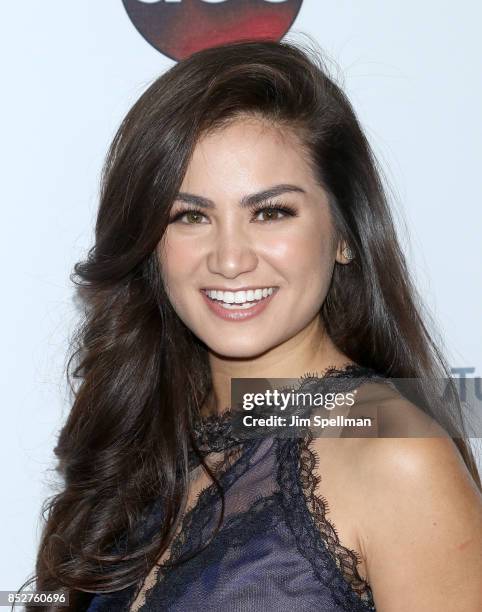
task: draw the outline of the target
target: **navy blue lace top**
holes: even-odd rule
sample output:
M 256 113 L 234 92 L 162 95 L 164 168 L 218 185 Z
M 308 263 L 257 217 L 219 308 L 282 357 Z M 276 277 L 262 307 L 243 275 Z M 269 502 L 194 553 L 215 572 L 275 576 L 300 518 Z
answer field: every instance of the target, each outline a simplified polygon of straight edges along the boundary
M 168 555 L 150 573 L 145 582 L 120 591 L 94 595 L 87 612 L 151 611 L 188 612 L 196 610 L 215 612 L 306 612 L 316 610 L 323 612 L 366 612 L 375 610 L 371 587 L 357 572 L 359 557 L 356 552 L 341 545 L 334 527 L 327 518 L 325 500 L 314 493 L 320 478 L 313 473 L 317 458 L 310 447 L 312 436 L 290 437 L 265 436 L 241 440 L 233 431 L 231 410 L 218 415 L 203 417 L 203 426 L 196 434 L 196 441 L 205 455 L 220 453 L 221 460 L 216 463 L 216 475 L 225 492 L 225 514 L 219 531 L 212 537 L 220 518 L 221 500 L 218 489 L 213 483 L 201 489 L 194 504 L 184 515 L 180 529 L 172 541 Z M 341 369 L 331 368 L 321 377 L 340 378 L 344 391 L 354 389 L 369 378 L 380 378 L 373 370 L 355 365 L 349 365 Z M 157 507 L 149 518 L 149 528 L 158 526 L 163 514 Z M 190 458 L 192 470 L 200 463 L 193 453 Z

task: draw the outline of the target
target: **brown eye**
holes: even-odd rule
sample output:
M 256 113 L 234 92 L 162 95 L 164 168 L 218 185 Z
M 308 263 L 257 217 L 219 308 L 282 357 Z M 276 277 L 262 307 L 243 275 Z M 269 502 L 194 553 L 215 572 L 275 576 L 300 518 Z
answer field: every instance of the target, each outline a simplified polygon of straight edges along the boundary
M 171 218 L 169 222 L 172 223 L 179 222 L 183 224 L 199 224 L 202 222 L 202 218 L 205 217 L 200 211 L 196 210 L 185 209 L 180 211 Z M 190 220 L 183 221 L 184 217 L 188 218 Z
M 268 204 L 258 208 L 254 208 L 253 212 L 257 221 L 258 220 L 264 222 L 269 222 L 281 220 L 285 218 L 298 216 L 297 210 L 292 206 L 282 203 L 269 202 Z M 259 218 L 260 214 L 265 215 L 264 218 Z
M 281 213 L 281 219 L 283 216 L 283 211 L 277 208 L 267 208 L 262 210 L 257 214 L 261 214 L 266 215 L 264 219 L 260 219 L 263 220 L 270 221 L 279 219 L 280 218 L 279 214 Z
M 190 211 L 185 213 L 186 218 L 189 218 L 194 220 L 193 223 L 199 223 L 203 215 L 201 213 L 194 211 Z

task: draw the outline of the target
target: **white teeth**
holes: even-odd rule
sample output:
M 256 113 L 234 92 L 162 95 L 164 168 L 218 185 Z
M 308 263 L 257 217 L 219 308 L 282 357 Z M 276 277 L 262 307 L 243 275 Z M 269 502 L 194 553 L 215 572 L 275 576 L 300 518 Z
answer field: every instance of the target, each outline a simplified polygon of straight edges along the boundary
M 221 302 L 222 305 L 229 305 L 233 304 L 240 305 L 247 305 L 248 302 L 258 301 L 271 295 L 275 289 L 273 286 L 268 288 L 261 288 L 253 290 L 241 291 L 231 292 L 233 291 L 209 290 L 204 291 L 212 299 Z
M 233 309 L 237 310 L 244 309 L 248 309 L 252 308 L 256 305 L 257 301 L 256 303 L 252 303 L 246 302 L 242 304 L 227 304 L 223 302 L 220 302 L 219 305 L 228 310 Z

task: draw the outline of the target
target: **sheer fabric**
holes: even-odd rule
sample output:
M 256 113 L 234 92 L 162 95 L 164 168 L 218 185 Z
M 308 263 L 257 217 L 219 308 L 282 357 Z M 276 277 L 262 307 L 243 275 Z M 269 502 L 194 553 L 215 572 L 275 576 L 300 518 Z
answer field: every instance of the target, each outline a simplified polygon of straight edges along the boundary
M 218 415 L 204 417 L 196 434 L 196 441 L 204 456 L 215 463 L 216 475 L 223 488 L 225 500 L 224 518 L 217 534 L 212 537 L 220 518 L 221 499 L 217 488 L 198 467 L 200 462 L 194 452 L 190 453 L 190 468 L 195 478 L 197 493 L 188 508 L 168 551 L 142 584 L 114 593 L 94 596 L 87 612 L 105 612 L 114 610 L 187 612 L 193 610 L 247 612 L 308 612 L 316 609 L 325 612 L 366 612 L 375 610 L 371 587 L 357 572 L 358 554 L 340 543 L 335 527 L 326 516 L 326 501 L 315 493 L 320 477 L 314 474 L 317 458 L 312 448 L 310 432 L 298 438 L 271 436 L 242 439 L 234 433 L 231 410 Z M 351 391 L 369 379 L 383 379 L 373 370 L 350 364 L 342 369 L 330 368 L 319 381 L 330 378 L 330 389 L 339 380 L 339 390 Z M 151 528 L 163 520 L 160 505 L 152 511 L 147 527 Z

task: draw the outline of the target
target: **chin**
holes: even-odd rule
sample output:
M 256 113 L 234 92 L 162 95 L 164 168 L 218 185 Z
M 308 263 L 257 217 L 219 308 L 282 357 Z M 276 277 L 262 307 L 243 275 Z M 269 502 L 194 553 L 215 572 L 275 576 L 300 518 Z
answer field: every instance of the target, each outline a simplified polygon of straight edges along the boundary
M 227 358 L 253 359 L 261 355 L 272 348 L 274 345 L 270 343 L 265 344 L 248 339 L 246 342 L 232 340 L 225 343 L 223 342 L 209 342 L 208 339 L 203 339 L 204 342 L 209 349 L 220 357 Z

